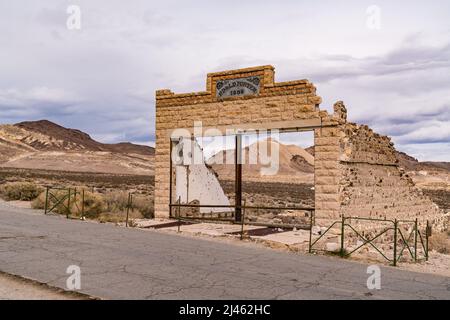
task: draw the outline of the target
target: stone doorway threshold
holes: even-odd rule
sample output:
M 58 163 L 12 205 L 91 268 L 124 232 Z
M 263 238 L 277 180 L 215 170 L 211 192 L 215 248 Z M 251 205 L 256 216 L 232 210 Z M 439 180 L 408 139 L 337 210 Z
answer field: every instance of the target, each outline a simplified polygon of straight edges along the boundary
M 265 242 L 263 241 L 275 242 L 280 244 L 289 246 L 299 244 L 307 244 L 309 240 L 309 230 L 292 230 L 248 225 L 244 225 L 244 234 L 246 238 Z M 237 224 L 213 223 L 206 223 L 195 221 L 183 221 L 180 227 L 180 232 L 186 234 L 214 237 L 239 237 L 241 233 L 241 225 Z M 158 231 L 169 232 L 178 232 L 178 221 L 171 219 L 155 219 L 151 220 L 134 220 L 138 228 L 151 229 L 157 229 Z

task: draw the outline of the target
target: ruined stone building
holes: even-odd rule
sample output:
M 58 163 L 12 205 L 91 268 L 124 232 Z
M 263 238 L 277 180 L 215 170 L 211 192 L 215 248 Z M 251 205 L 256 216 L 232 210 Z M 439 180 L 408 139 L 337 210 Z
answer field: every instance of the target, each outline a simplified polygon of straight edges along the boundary
M 336 102 L 332 114 L 320 109 L 321 98 L 316 92 L 316 87 L 307 80 L 297 80 L 285 82 L 275 82 L 273 66 L 262 66 L 250 68 L 211 73 L 207 75 L 205 91 L 177 94 L 168 89 L 156 91 L 156 147 L 155 170 L 155 214 L 159 217 L 168 217 L 170 197 L 170 175 L 171 135 L 174 130 L 182 128 L 192 133 L 195 121 L 202 121 L 203 129 L 215 128 L 225 133 L 226 128 L 236 128 L 244 131 L 248 129 L 314 130 L 315 156 L 315 211 L 316 219 L 338 219 L 341 215 L 386 218 L 430 220 L 438 228 L 442 227 L 444 215 L 434 203 L 417 189 L 411 179 L 398 165 L 394 147 L 389 137 L 377 134 L 367 126 L 347 122 L 347 110 L 342 101 Z

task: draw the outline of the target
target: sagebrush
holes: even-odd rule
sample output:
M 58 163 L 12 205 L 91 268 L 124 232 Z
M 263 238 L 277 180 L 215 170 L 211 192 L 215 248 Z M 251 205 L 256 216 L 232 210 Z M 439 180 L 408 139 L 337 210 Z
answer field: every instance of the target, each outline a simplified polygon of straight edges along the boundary
M 22 201 L 31 201 L 35 199 L 43 192 L 43 188 L 33 183 L 25 182 L 10 182 L 12 183 L 7 183 L 1 186 L 0 187 L 0 195 L 4 200 L 11 201 L 21 200 Z
M 84 214 L 86 218 L 97 219 L 103 222 L 121 222 L 125 221 L 126 217 L 128 202 L 128 193 L 124 191 L 115 191 L 107 193 L 95 193 L 85 190 L 84 193 Z M 128 211 L 130 218 L 154 218 L 153 198 L 149 196 L 141 195 L 133 195 L 132 205 Z M 68 190 L 51 190 L 48 200 L 48 209 L 53 208 L 52 212 L 63 214 L 68 214 Z M 72 194 L 70 204 L 70 213 L 74 216 L 80 216 L 83 204 L 82 195 L 79 188 L 76 197 Z M 36 209 L 45 209 L 46 192 L 44 190 L 32 203 L 32 207 Z M 57 200 L 66 198 L 58 204 Z
M 445 233 L 438 233 L 440 234 L 435 234 L 430 237 L 429 240 L 429 248 L 443 254 L 450 254 L 450 238 L 449 234 Z

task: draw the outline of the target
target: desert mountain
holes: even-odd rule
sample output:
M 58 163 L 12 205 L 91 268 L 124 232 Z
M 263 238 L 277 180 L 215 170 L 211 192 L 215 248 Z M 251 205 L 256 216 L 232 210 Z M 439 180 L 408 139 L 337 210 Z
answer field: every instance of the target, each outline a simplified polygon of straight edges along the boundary
M 153 166 L 154 148 L 125 142 L 116 144 L 104 144 L 94 140 L 87 134 L 79 130 L 66 128 L 46 120 L 23 122 L 13 125 L 0 125 L 0 167 L 71 171 L 140 174 L 153 174 Z
M 450 171 L 450 162 L 441 162 L 427 161 L 423 162 L 419 161 L 415 158 L 406 154 L 407 153 L 397 151 L 397 157 L 399 161 L 399 165 L 404 168 L 408 171 L 416 171 L 439 170 Z
M 148 146 L 136 145 L 131 143 L 105 144 L 93 140 L 88 134 L 76 129 L 68 129 L 47 120 L 42 120 L 38 121 L 33 121 L 17 123 L 13 126 L 24 130 L 31 134 L 21 139 L 21 141 L 38 150 L 48 150 L 59 151 L 64 150 L 73 151 L 77 150 L 94 151 L 104 151 L 120 153 L 132 153 L 146 155 L 154 155 L 154 148 Z
M 306 183 L 313 183 L 314 163 L 314 157 L 306 150 L 296 145 L 285 145 L 273 139 L 268 139 L 257 142 L 247 147 L 243 148 L 243 157 L 244 159 L 242 169 L 244 180 L 259 181 L 270 181 Z M 226 163 L 226 159 L 234 159 L 235 154 L 234 150 L 221 150 L 206 161 L 217 174 L 220 180 L 234 180 L 234 165 Z M 270 163 L 263 163 L 259 160 L 271 155 L 271 151 L 279 149 L 278 168 L 277 174 L 273 175 L 261 176 L 261 169 L 270 167 Z M 258 155 L 257 161 L 250 164 L 251 154 Z M 265 145 L 264 149 L 260 148 Z
M 419 161 L 415 158 L 408 155 L 406 153 L 397 151 L 397 158 L 399 162 L 399 166 L 405 169 L 411 177 L 417 186 L 423 189 L 436 190 L 433 192 L 441 192 L 438 190 L 445 190 L 450 193 L 450 162 L 437 162 L 429 161 L 423 162 Z M 439 196 L 437 201 L 435 197 L 436 203 L 441 204 L 443 207 L 448 206 L 448 193 Z M 442 201 L 438 199 L 441 198 L 447 198 L 447 201 Z M 443 206 L 442 203 L 446 203 Z

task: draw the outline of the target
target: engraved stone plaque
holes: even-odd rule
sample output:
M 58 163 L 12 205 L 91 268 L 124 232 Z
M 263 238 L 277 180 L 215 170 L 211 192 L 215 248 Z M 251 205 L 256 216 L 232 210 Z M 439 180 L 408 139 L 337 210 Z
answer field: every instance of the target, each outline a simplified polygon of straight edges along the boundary
M 221 98 L 225 98 L 242 96 L 257 95 L 259 94 L 260 86 L 260 76 L 253 76 L 251 77 L 232 79 L 218 80 L 216 84 L 216 97 L 220 99 Z

